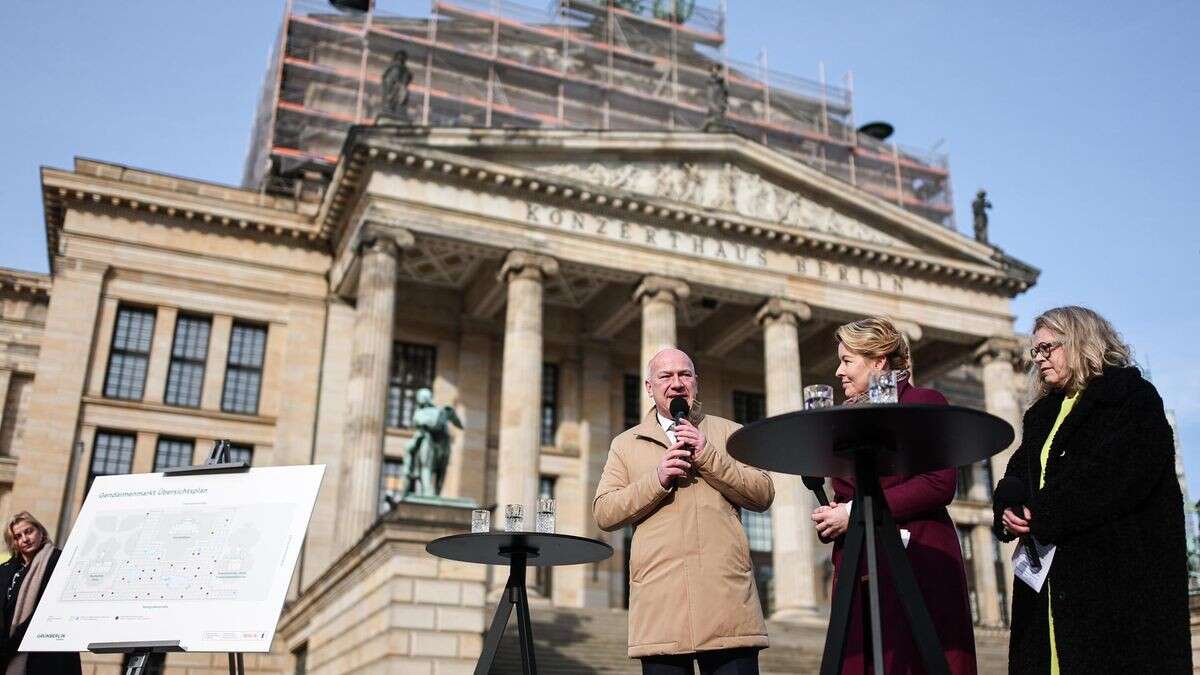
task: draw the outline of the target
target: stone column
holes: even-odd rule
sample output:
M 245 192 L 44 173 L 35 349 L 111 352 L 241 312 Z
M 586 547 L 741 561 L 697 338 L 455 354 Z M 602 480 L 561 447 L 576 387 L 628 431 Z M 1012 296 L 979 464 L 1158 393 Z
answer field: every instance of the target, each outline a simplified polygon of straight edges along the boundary
M 994 536 L 987 524 L 973 526 L 971 531 L 972 543 L 975 555 L 973 557 L 974 574 L 979 605 L 981 624 L 988 626 L 1001 626 L 1000 598 L 994 561 Z
M 507 284 L 507 303 L 502 362 L 501 399 L 496 496 L 497 511 L 494 517 L 498 528 L 503 526 L 503 507 L 508 504 L 524 504 L 528 528 L 532 528 L 533 509 L 537 494 L 539 473 L 541 376 L 543 364 L 543 299 L 545 279 L 558 271 L 557 261 L 548 257 L 522 251 L 513 251 L 507 256 L 498 277 Z
M 386 403 L 392 348 L 399 248 L 413 244 L 413 235 L 405 230 L 378 228 L 367 225 L 361 236 L 360 271 L 351 354 L 338 500 L 340 504 L 340 526 L 335 529 L 340 551 L 355 544 L 378 517 L 379 480 L 382 458 Z
M 1002 478 L 1009 459 L 1019 444 L 1022 427 L 1022 415 L 1019 394 L 1015 387 L 1014 368 L 1019 361 L 1019 342 L 1012 336 L 998 336 L 985 341 L 974 354 L 981 369 L 986 411 L 1012 424 L 1015 432 L 1014 442 L 1009 448 L 991 458 L 993 480 L 997 481 Z M 1012 576 L 1011 555 L 1015 544 L 1009 543 L 1001 547 L 1006 584 L 1007 598 L 1012 599 Z M 999 598 L 995 595 L 986 598 L 981 595 L 980 599 L 981 605 L 999 606 Z M 988 563 L 991 558 L 989 546 Z
M 817 540 L 809 517 L 816 504 L 812 493 L 806 489 L 800 476 L 772 472 L 776 498 L 770 511 L 773 531 L 774 607 L 771 618 L 777 620 L 818 619 L 815 574 Z M 806 304 L 777 298 L 768 301 L 758 312 L 757 317 L 764 330 L 764 364 L 766 395 L 766 412 L 770 416 L 803 409 L 803 402 L 798 327 L 800 322 L 811 319 L 811 310 Z
M 642 305 L 642 332 L 640 369 L 644 375 L 646 365 L 654 354 L 663 349 L 677 346 L 677 329 L 676 314 L 678 303 L 687 298 L 689 291 L 687 284 L 679 280 L 652 275 L 643 278 L 633 293 L 634 301 Z M 647 410 L 651 404 L 649 396 L 643 391 L 641 399 L 641 411 Z

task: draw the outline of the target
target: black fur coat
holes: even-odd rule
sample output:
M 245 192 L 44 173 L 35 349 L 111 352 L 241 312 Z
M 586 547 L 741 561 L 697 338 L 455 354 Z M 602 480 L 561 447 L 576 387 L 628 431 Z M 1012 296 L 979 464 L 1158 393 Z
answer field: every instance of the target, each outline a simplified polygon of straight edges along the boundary
M 1025 412 L 1021 444 L 1009 462 L 1005 475 L 1019 477 L 1030 489 L 1031 531 L 1040 542 L 1058 545 L 1045 588 L 1038 594 L 1022 582 L 1014 581 L 1009 670 L 1013 673 L 1049 673 L 1047 593 L 1051 596 L 1059 664 L 1063 673 L 1192 673 L 1187 590 L 1186 549 L 1182 495 L 1175 475 L 1173 438 L 1158 391 L 1133 368 L 1107 368 L 1087 386 L 1057 432 L 1047 461 L 1045 486 L 1038 491 L 1041 449 L 1059 412 L 1063 393 L 1048 394 Z M 994 529 L 1001 540 L 1007 540 L 997 511 Z

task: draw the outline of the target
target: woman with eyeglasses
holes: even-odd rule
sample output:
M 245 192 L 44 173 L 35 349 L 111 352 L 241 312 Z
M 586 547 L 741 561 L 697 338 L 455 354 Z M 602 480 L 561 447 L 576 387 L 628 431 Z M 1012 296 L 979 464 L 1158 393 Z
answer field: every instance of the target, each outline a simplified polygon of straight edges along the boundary
M 996 493 L 994 530 L 1002 541 L 1035 539 L 1038 544 L 1055 546 L 1045 581 L 1039 593 L 1020 579 L 1014 579 L 1009 664 L 1012 673 L 1190 673 L 1192 665 L 1189 629 L 1186 547 L 1182 496 L 1176 475 L 1173 435 L 1157 392 L 1135 366 L 1129 348 L 1107 320 L 1088 308 L 1070 306 L 1051 309 L 1034 319 L 1032 404 L 1024 415 L 1021 443 L 1008 462 L 1005 479 L 1014 478 L 1024 494 L 1019 504 Z

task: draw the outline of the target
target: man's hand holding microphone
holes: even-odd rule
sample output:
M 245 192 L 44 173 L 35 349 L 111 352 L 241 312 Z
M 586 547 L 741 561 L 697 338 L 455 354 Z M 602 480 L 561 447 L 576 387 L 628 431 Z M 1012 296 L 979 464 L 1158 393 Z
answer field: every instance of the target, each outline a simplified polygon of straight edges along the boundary
M 690 410 L 686 397 L 671 398 L 670 411 L 675 423 L 673 430 L 675 441 L 664 453 L 658 468 L 658 479 L 664 489 L 671 489 L 677 478 L 686 478 L 692 465 L 691 460 L 695 451 L 704 447 L 707 441 L 706 437 L 688 418 Z

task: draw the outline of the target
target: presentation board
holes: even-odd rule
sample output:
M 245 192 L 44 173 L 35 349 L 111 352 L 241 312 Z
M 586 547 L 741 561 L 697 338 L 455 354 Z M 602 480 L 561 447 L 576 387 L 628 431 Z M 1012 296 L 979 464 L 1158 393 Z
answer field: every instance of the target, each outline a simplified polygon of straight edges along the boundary
M 187 652 L 268 652 L 324 472 L 324 465 L 255 468 L 241 473 L 203 474 L 166 477 L 161 473 L 96 477 L 20 648 L 23 651 L 86 651 L 88 643 L 178 640 Z

